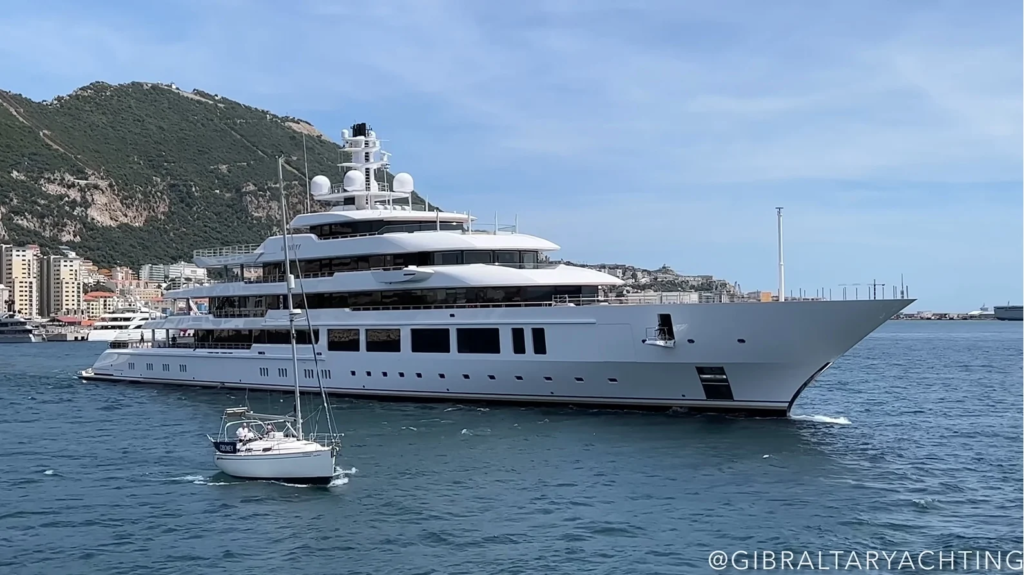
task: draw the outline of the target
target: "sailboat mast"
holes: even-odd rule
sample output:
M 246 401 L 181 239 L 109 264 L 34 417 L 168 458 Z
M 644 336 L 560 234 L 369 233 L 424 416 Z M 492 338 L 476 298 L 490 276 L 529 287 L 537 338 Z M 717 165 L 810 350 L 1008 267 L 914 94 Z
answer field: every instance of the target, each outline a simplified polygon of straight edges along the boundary
M 295 399 L 295 416 L 297 428 L 298 439 L 303 440 L 302 420 L 298 376 L 297 352 L 296 345 L 296 337 L 294 325 L 294 320 L 296 313 L 293 304 L 292 292 L 294 284 L 294 279 L 290 272 L 290 260 L 288 243 L 289 239 L 287 231 L 288 225 L 282 166 L 284 157 L 278 157 L 278 171 L 281 200 L 281 214 L 286 286 L 291 351 L 293 363 L 293 375 Z

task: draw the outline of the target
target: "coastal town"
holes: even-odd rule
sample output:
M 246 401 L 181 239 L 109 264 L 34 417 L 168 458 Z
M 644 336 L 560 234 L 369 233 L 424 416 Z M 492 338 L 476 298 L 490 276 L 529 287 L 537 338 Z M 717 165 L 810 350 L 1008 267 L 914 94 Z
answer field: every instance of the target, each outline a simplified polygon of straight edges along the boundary
M 17 314 L 27 319 L 48 320 L 52 323 L 88 327 L 105 315 L 117 309 L 132 306 L 140 306 L 169 314 L 172 302 L 165 299 L 164 294 L 169 291 L 189 286 L 207 285 L 210 281 L 207 270 L 187 261 L 168 264 L 146 264 L 136 271 L 124 265 L 101 269 L 91 261 L 67 247 L 60 247 L 60 255 L 44 255 L 38 245 L 17 246 L 0 244 L 0 302 L 4 303 L 4 311 Z

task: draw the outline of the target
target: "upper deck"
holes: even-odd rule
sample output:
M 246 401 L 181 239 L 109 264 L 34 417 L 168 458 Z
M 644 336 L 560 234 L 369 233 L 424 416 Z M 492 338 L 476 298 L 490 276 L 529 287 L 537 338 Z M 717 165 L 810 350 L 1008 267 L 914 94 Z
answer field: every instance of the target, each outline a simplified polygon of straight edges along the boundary
M 346 213 L 328 212 L 320 214 L 306 214 L 296 217 L 291 227 L 297 229 L 289 234 L 289 248 L 292 257 L 301 259 L 401 253 L 421 251 L 439 251 L 473 249 L 493 249 L 530 250 L 541 252 L 557 251 L 559 246 L 542 238 L 518 232 L 518 223 L 475 223 L 473 216 L 453 213 L 410 211 L 382 207 L 378 209 Z M 283 236 L 271 236 L 260 244 L 247 244 L 194 250 L 193 262 L 200 267 L 251 266 L 284 261 Z M 307 227 L 295 226 L 303 217 Z

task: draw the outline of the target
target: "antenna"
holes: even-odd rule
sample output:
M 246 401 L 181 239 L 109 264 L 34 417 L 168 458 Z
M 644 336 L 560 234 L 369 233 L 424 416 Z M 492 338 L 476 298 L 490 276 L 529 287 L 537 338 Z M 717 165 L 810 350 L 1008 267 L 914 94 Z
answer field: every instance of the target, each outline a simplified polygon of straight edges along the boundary
M 778 273 L 779 277 L 778 296 L 778 302 L 785 302 L 785 283 L 784 270 L 783 247 L 783 230 L 782 213 L 783 207 L 776 207 L 777 213 L 778 243 Z

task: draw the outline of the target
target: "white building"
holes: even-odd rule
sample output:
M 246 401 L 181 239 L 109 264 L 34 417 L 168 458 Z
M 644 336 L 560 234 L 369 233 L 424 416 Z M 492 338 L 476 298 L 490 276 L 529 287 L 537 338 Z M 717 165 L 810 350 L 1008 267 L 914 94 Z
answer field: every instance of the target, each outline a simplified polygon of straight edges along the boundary
M 139 279 L 146 281 L 159 282 L 163 283 L 166 279 L 166 272 L 167 266 L 160 264 L 146 264 L 140 267 Z
M 40 316 L 47 317 L 63 315 L 76 316 L 85 316 L 82 286 L 82 260 L 73 251 L 65 250 L 62 256 L 48 256 L 42 259 L 42 280 L 40 284 Z
M 147 281 L 166 283 L 170 282 L 174 285 L 179 286 L 183 285 L 204 284 L 208 277 L 207 270 L 189 262 L 180 262 L 172 264 L 145 264 L 140 268 L 139 279 Z

